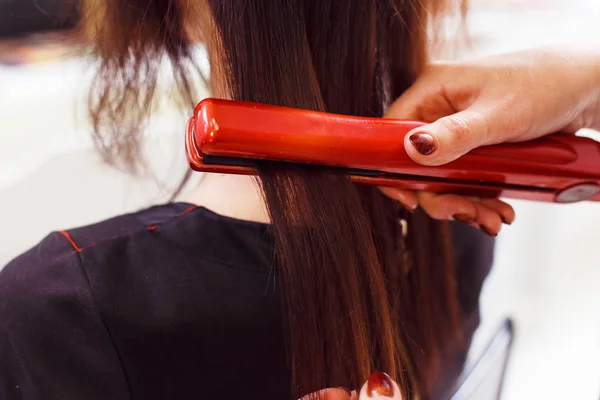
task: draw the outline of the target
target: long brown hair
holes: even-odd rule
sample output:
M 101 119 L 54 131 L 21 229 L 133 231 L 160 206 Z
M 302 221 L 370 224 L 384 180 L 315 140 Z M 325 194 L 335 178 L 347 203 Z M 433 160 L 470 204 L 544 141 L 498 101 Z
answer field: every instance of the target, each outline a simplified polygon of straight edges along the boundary
M 192 28 L 196 23 L 211 60 L 211 67 L 220 87 L 233 99 L 362 116 L 382 116 L 388 104 L 410 86 L 427 61 L 427 23 L 447 9 L 443 0 L 207 0 L 197 3 L 190 0 L 138 0 L 97 2 L 90 0 L 83 27 L 91 34 L 101 63 L 90 105 L 98 147 L 107 160 L 123 159 L 129 167 L 135 165 L 142 130 L 139 125 L 151 107 L 160 61 L 166 57 L 173 69 L 175 80 L 190 108 L 199 100 L 193 96 L 190 74 L 194 72 Z M 383 369 L 399 382 L 405 398 L 427 398 L 444 369 L 451 367 L 447 344 L 459 337 L 459 314 L 446 225 L 418 212 L 410 214 L 373 187 L 353 184 L 347 178 L 312 168 L 265 163 L 260 166 L 260 179 L 271 220 L 275 251 L 274 259 L 284 288 L 288 325 L 289 363 L 295 397 L 332 385 L 358 388 L 371 372 Z

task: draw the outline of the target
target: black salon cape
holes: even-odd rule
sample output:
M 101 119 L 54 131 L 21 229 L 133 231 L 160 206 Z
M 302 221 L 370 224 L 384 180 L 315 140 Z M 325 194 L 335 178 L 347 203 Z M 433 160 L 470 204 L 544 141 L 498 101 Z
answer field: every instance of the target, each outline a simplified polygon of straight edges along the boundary
M 264 225 L 227 218 L 185 203 L 174 203 L 151 208 L 82 228 L 52 233 L 33 248 L 13 261 L 0 272 L 0 400 L 20 400 L 231 399 L 283 400 L 290 397 L 290 383 L 285 356 L 282 311 L 277 273 L 271 269 L 272 248 Z M 471 228 L 455 224 L 456 252 L 461 305 L 464 311 L 466 329 L 470 335 L 479 323 L 478 299 L 482 284 L 492 262 L 493 241 Z M 452 382 L 440 382 L 441 391 Z

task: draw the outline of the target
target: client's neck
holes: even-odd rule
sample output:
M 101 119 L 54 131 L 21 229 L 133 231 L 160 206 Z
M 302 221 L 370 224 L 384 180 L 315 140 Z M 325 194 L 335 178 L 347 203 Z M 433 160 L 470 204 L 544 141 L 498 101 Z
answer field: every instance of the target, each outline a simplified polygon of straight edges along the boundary
M 269 219 L 265 204 L 263 200 L 259 186 L 255 178 L 250 176 L 217 174 L 205 173 L 197 187 L 186 197 L 185 201 L 204 207 L 218 214 L 237 219 L 265 223 L 269 223 Z

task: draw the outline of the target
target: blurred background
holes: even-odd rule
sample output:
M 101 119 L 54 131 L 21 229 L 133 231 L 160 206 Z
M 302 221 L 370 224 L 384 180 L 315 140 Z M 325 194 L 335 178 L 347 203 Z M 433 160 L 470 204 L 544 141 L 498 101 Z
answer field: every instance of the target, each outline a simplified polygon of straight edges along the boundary
M 85 111 L 86 95 L 94 68 L 83 49 L 76 48 L 65 33 L 37 33 L 0 40 L 0 206 L 0 267 L 36 243 L 51 231 L 85 224 L 167 200 L 187 167 L 183 151 L 182 136 L 187 115 L 170 103 L 157 104 L 154 117 L 148 125 L 145 153 L 150 167 L 136 177 L 105 166 L 96 156 Z M 485 343 L 503 318 L 510 317 L 514 320 L 516 336 L 503 391 L 503 399 L 564 399 L 599 400 L 600 393 L 600 205 L 587 204 L 565 205 L 536 204 L 514 201 L 518 219 L 514 225 L 504 229 L 499 238 L 494 269 L 485 285 L 482 301 L 482 324 L 473 347 L 474 353 Z M 540 45 L 600 38 L 600 0 L 470 0 L 471 10 L 467 21 L 472 46 L 455 55 L 461 57 L 495 53 Z M 56 24 L 41 1 L 0 0 L 0 35 L 30 29 L 37 24 L 51 29 Z M 9 3 L 37 5 L 39 21 L 7 14 Z M 166 78 L 159 88 L 163 98 L 169 98 L 171 84 Z M 198 50 L 198 62 L 207 68 L 202 50 Z M 69 28 L 68 18 L 61 26 Z

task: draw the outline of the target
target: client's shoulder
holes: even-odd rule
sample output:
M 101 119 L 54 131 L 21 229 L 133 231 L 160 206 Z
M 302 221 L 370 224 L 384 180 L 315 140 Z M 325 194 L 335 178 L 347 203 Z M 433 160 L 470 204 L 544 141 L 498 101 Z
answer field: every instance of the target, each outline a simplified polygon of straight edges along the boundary
M 167 225 L 173 222 L 179 217 L 185 215 L 197 207 L 187 203 L 168 203 L 150 207 L 131 213 L 121 215 L 95 223 L 88 225 L 71 229 L 59 231 L 73 249 L 79 253 L 89 248 L 99 248 L 108 247 L 120 242 L 131 242 L 132 239 L 145 237 L 148 232 L 152 231 L 161 225 Z
M 39 269 L 46 265 L 50 265 L 60 261 L 71 263 L 80 261 L 81 254 L 93 249 L 96 253 L 123 243 L 131 243 L 133 238 L 143 237 L 145 233 L 149 233 L 159 225 L 168 224 L 179 216 L 186 214 L 196 207 L 186 203 L 170 203 L 150 207 L 138 211 L 117 216 L 87 225 L 69 229 L 53 231 L 31 248 L 14 259 L 5 268 L 5 275 L 10 270 L 17 269 L 22 272 L 34 267 Z

